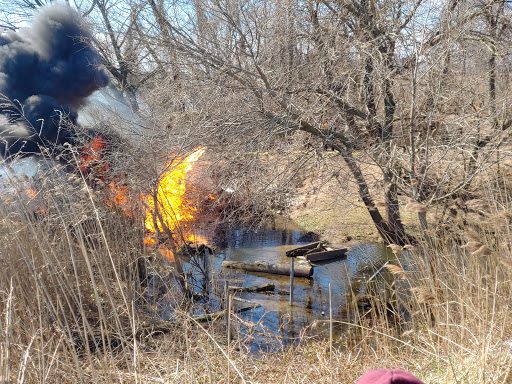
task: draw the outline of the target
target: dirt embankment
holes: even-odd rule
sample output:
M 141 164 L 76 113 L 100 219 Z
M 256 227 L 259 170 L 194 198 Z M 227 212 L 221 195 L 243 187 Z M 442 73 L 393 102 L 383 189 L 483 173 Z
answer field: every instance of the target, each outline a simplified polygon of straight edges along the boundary
M 357 185 L 352 181 L 341 158 L 335 157 L 329 159 L 329 172 L 312 174 L 306 177 L 298 191 L 293 205 L 289 210 L 288 214 L 293 221 L 305 231 L 311 231 L 320 235 L 321 239 L 336 243 L 345 243 L 350 240 L 361 241 L 382 241 L 377 232 L 369 214 L 358 194 Z M 378 179 L 379 171 L 376 167 L 366 166 L 363 170 L 378 209 L 385 215 L 382 190 L 382 182 Z M 417 227 L 417 220 L 413 213 L 402 210 L 402 219 L 406 227 Z M 406 205 L 405 197 L 400 204 Z

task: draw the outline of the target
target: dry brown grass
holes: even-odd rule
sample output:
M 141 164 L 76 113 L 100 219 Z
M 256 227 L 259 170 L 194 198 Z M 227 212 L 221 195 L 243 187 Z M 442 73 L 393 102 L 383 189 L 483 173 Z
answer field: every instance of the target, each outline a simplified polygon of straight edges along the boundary
M 492 214 L 503 219 L 468 222 L 470 216 L 462 212 L 439 231 L 431 229 L 435 235 L 431 244 L 419 244 L 402 252 L 401 260 L 366 283 L 371 305 L 362 309 L 351 303 L 346 310 L 347 317 L 334 319 L 345 331 L 335 339 L 331 366 L 328 340 L 310 339 L 306 331 L 298 345 L 269 353 L 252 354 L 247 340 L 240 336 L 228 346 L 222 322 L 199 325 L 190 320 L 186 307 L 176 305 L 176 319 L 167 323 L 159 320 L 146 286 L 139 281 L 142 272 L 160 276 L 167 292 L 174 292 L 176 303 L 182 299 L 181 293 L 168 277 L 169 270 L 142 243 L 142 222 L 134 221 L 104 205 L 101 196 L 87 188 L 81 179 L 70 179 L 57 168 L 51 168 L 44 185 L 40 185 L 38 201 L 47 212 L 33 216 L 33 202 L 25 193 L 25 180 L 11 180 L 12 191 L 3 195 L 0 253 L 1 373 L 3 382 L 50 383 L 332 383 L 352 383 L 366 370 L 374 368 L 402 368 L 411 371 L 427 383 L 510 383 L 512 376 L 512 331 L 510 315 L 512 284 L 510 223 L 502 213 L 512 211 L 492 190 L 482 198 L 491 208 Z M 235 327 L 247 327 L 240 321 L 234 320 Z M 478 243 L 478 248 L 469 246 L 470 242 Z

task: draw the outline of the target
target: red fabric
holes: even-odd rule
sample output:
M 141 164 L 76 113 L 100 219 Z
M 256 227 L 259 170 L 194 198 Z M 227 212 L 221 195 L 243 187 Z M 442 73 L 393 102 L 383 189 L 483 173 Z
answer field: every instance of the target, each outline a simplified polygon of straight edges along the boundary
M 372 370 L 367 372 L 358 380 L 356 384 L 425 384 L 416 377 L 410 373 L 402 370 Z

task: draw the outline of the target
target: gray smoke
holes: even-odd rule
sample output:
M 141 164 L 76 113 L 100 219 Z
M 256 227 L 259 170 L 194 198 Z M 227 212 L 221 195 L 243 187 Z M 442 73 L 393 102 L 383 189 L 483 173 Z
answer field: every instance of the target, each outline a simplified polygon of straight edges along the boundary
M 27 154 L 39 153 L 41 146 L 60 144 L 69 140 L 72 135 L 69 123 L 76 123 L 78 109 L 85 103 L 85 99 L 96 90 L 107 85 L 109 80 L 98 55 L 90 45 L 92 35 L 80 17 L 71 7 L 64 5 L 50 5 L 38 11 L 30 27 L 0 35 L 0 156 L 5 158 L 16 153 Z

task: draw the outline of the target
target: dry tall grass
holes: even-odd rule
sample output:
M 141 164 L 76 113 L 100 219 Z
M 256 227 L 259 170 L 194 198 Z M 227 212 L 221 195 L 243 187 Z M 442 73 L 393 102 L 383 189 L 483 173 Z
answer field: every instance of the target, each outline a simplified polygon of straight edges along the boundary
M 377 274 L 366 286 L 370 300 L 365 307 L 348 299 L 346 317 L 334 320 L 346 331 L 334 341 L 335 350 L 331 364 L 328 340 L 309 339 L 306 329 L 299 345 L 253 356 L 244 338 L 238 338 L 228 346 L 221 324 L 197 324 L 178 303 L 171 322 L 164 322 L 159 318 L 157 305 L 151 301 L 152 293 L 158 287 L 143 280 L 149 275 L 160 276 L 160 283 L 177 304 L 182 297 L 155 254 L 143 246 L 143 223 L 128 217 L 105 204 L 101 193 L 93 191 L 78 176 L 70 176 L 57 166 L 51 166 L 36 187 L 29 180 L 12 178 L 3 181 L 8 189 L 1 195 L 0 290 L 1 325 L 0 334 L 0 382 L 24 383 L 244 383 L 353 383 L 368 368 L 403 368 L 411 371 L 427 383 L 512 383 L 512 323 L 509 314 L 512 303 L 512 261 L 509 212 L 506 199 L 509 189 L 493 187 L 485 197 L 488 207 L 486 212 L 462 212 L 453 220 L 433 229 L 430 244 L 418 244 L 404 251 L 395 247 L 400 261 Z M 26 192 L 29 186 L 38 191 L 35 198 Z M 248 325 L 234 319 L 238 327 Z

